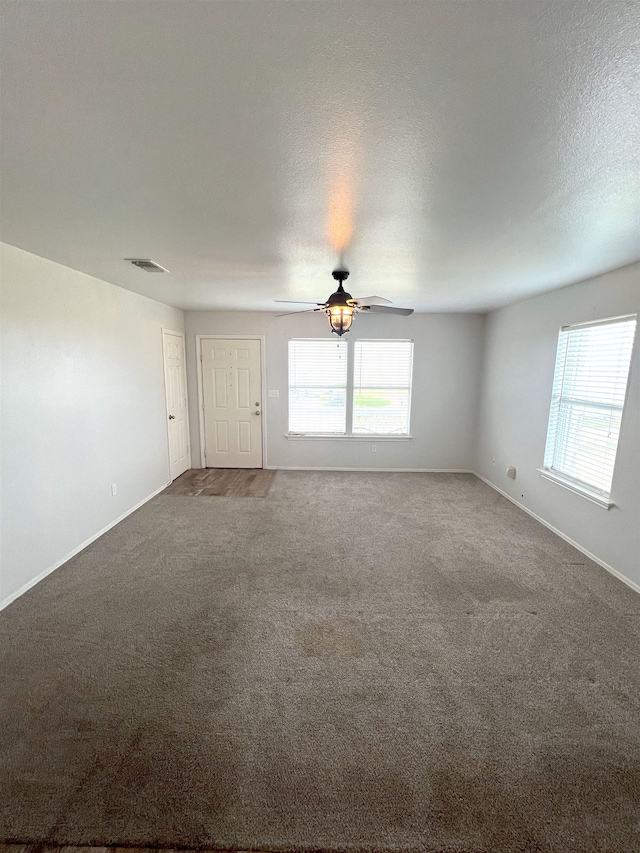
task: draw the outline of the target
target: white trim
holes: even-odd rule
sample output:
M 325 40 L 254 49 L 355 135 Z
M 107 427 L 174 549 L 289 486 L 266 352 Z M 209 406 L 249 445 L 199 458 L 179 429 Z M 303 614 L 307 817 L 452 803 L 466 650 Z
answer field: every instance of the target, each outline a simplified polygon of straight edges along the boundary
M 197 380 L 198 402 L 199 438 L 200 462 L 200 469 L 206 468 L 205 459 L 204 430 L 204 411 L 203 388 L 202 361 L 201 336 L 195 335 L 196 347 L 196 366 Z
M 161 327 L 162 341 L 163 373 L 165 389 L 165 399 L 167 442 L 168 470 L 169 483 L 173 482 L 171 474 L 171 454 L 169 434 L 169 412 L 167 388 L 166 360 L 165 339 L 165 333 L 183 338 L 183 364 L 184 378 L 185 400 L 185 413 L 187 444 L 187 454 L 188 464 L 185 471 L 191 467 L 191 455 L 188 390 L 186 362 L 187 361 L 186 346 L 186 338 L 184 333 Z
M 550 469 L 538 468 L 537 471 L 546 479 L 557 484 L 564 488 L 573 492 L 601 507 L 608 510 L 616 504 L 604 496 L 592 491 L 586 487 L 579 484 L 568 478 L 563 477 Z
M 361 434 L 349 435 L 313 434 L 308 433 L 304 434 L 287 433 L 283 436 L 289 440 L 309 440 L 320 441 L 329 440 L 333 441 L 338 440 L 345 441 L 361 441 L 369 443 L 376 443 L 382 441 L 404 441 L 413 439 L 412 435 L 403 435 L 393 436 L 382 434 L 370 434 L 365 436 Z
M 354 337 L 349 340 L 355 341 L 376 342 L 390 342 L 394 343 L 399 342 L 406 342 L 415 343 L 415 340 L 410 338 L 370 338 Z
M 624 583 L 636 592 L 640 593 L 640 586 L 585 548 L 511 496 L 479 473 L 473 472 L 478 478 L 540 523 L 582 553 L 591 560 L 606 570 L 611 574 Z
M 637 313 L 632 313 L 630 314 L 617 316 L 615 317 L 607 318 L 595 321 L 588 321 L 576 324 L 569 324 L 561 326 L 561 331 L 565 331 L 575 329 L 594 327 L 622 322 L 637 318 Z
M 267 395 L 266 372 L 266 335 L 235 335 L 195 334 L 196 348 L 196 364 L 198 396 L 199 432 L 200 456 L 200 468 L 206 468 L 205 456 L 204 423 L 204 400 L 202 366 L 202 355 L 201 342 L 206 339 L 229 340 L 257 340 L 260 344 L 261 394 L 262 394 L 261 419 L 262 469 L 268 468 L 267 461 L 267 445 L 266 441 L 267 429 L 267 408 L 266 403 Z
M 89 538 L 69 552 L 62 558 L 44 570 L 2 601 L 0 601 L 0 611 L 6 607 L 54 571 L 63 565 L 99 538 L 165 489 L 171 483 L 166 483 L 142 500 L 126 511 Z
M 325 467 L 268 465 L 263 467 L 273 470 L 304 471 L 322 471 L 345 472 L 362 472 L 385 473 L 439 473 L 462 474 L 475 474 L 475 472 L 469 469 L 457 469 L 391 468 L 384 467 L 376 468 L 354 467 Z

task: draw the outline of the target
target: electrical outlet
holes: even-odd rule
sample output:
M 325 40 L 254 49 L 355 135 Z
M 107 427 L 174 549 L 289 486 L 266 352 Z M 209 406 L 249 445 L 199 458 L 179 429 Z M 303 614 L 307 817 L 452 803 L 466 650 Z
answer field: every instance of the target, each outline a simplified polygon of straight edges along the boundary
M 371 450 L 373 453 L 377 452 L 377 445 L 373 444 L 371 446 Z
M 117 494 L 117 485 L 116 483 L 112 483 L 111 486 L 111 490 L 112 496 L 116 496 Z
M 267 395 L 271 398 L 278 398 L 279 396 L 279 390 L 269 390 Z

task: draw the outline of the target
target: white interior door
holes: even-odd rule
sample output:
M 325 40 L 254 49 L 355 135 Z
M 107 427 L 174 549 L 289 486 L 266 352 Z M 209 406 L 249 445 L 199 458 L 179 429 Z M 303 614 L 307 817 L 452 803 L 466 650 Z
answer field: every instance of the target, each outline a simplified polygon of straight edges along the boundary
M 171 482 L 190 468 L 190 454 L 186 386 L 186 371 L 184 338 L 182 334 L 163 330 L 163 343 L 165 383 L 169 449 L 170 475 Z
M 201 351 L 204 429 L 205 467 L 238 468 L 262 468 L 262 416 L 261 345 L 260 340 L 216 339 L 203 338 L 201 342 Z

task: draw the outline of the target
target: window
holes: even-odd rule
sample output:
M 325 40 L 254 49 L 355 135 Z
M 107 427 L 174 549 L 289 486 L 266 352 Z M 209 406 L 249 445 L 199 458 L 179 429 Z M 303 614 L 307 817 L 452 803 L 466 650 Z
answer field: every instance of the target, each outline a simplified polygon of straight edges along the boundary
M 353 407 L 353 434 L 369 434 L 408 435 L 409 429 L 410 399 L 413 343 L 409 341 L 356 340 L 354 348 Z
M 413 342 L 398 340 L 357 340 L 351 343 L 324 339 L 294 339 L 289 341 L 289 433 L 294 435 L 389 436 L 408 436 L 410 406 Z M 349 371 L 349 347 L 353 345 L 353 370 Z
M 586 495 L 609 507 L 612 480 L 636 324 L 635 317 L 623 317 L 595 323 L 562 327 L 559 336 L 543 472 Z
M 326 339 L 300 339 L 289 341 L 289 433 L 346 434 L 347 393 L 347 341 Z

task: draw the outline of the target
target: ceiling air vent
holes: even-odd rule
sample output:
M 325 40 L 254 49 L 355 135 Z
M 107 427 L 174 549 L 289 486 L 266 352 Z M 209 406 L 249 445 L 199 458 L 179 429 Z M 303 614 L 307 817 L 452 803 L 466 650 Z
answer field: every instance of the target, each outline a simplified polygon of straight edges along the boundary
M 127 258 L 125 260 L 129 261 L 134 265 L 145 271 L 155 273 L 162 273 L 169 272 L 167 269 L 149 259 L 141 259 Z

